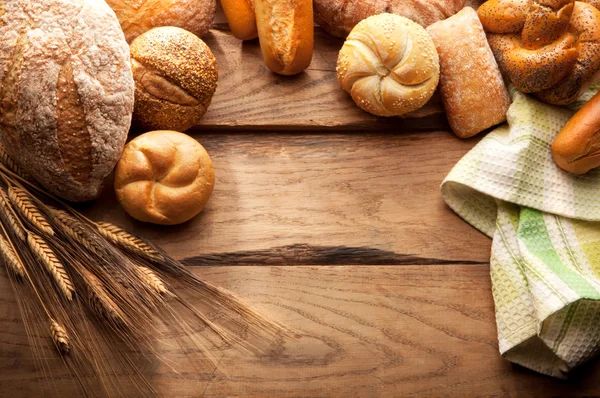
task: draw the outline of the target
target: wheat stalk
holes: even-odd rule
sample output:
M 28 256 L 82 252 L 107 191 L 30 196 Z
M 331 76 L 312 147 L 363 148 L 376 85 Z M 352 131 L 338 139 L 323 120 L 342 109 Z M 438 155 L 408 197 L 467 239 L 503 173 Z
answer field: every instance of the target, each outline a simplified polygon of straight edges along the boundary
M 0 163 L 13 172 L 18 175 L 25 179 L 30 179 L 28 174 L 21 169 L 16 163 L 8 154 L 4 147 L 0 145 Z
M 9 197 L 14 206 L 19 210 L 22 216 L 28 220 L 41 231 L 49 235 L 54 235 L 54 231 L 44 216 L 37 207 L 27 191 L 23 189 L 15 187 L 9 187 L 8 194 Z
M 66 354 L 70 352 L 69 339 L 68 335 L 66 331 L 63 326 L 62 326 L 57 322 L 53 319 L 51 319 L 50 329 L 50 333 L 53 341 L 56 347 L 61 353 Z
M 40 236 L 30 232 L 27 233 L 27 242 L 31 250 L 44 265 L 50 273 L 64 295 L 68 300 L 72 300 L 75 290 L 71 281 L 62 263 L 58 259 L 52 250 Z
M 16 218 L 13 212 L 11 205 L 4 189 L 0 189 L 0 218 L 6 226 L 11 228 L 18 238 L 25 242 L 26 239 L 25 232 L 21 225 Z
M 65 234 L 95 254 L 100 255 L 100 252 L 97 244 L 89 238 L 88 233 L 82 223 L 64 210 L 50 209 L 51 212 L 55 221 L 59 224 Z
M 0 254 L 8 268 L 19 278 L 25 278 L 25 269 L 23 264 L 21 260 L 15 252 L 13 248 L 4 238 L 5 237 L 0 236 Z
M 160 294 L 167 294 L 168 290 L 162 281 L 155 272 L 148 268 L 144 266 L 138 266 L 138 270 L 139 270 L 143 280 L 145 281 L 147 285 Z
M 128 232 L 113 224 L 106 222 L 100 222 L 96 224 L 99 232 L 103 237 L 122 248 L 155 261 L 164 259 L 161 253 L 160 253 L 138 237 Z

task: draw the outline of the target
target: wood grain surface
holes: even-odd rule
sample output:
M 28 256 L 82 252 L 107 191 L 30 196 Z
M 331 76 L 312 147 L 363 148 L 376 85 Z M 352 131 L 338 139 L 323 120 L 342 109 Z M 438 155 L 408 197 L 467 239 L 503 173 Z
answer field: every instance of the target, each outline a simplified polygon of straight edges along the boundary
M 169 359 L 176 361 L 179 374 L 157 361 L 150 361 L 142 368 L 164 397 L 307 397 L 502 396 L 506 397 L 539 396 L 598 395 L 600 390 L 596 381 L 600 374 L 598 366 L 588 366 L 573 375 L 572 381 L 557 381 L 509 364 L 498 355 L 488 267 L 476 265 L 440 266 L 371 266 L 215 267 L 195 268 L 195 272 L 205 279 L 233 290 L 264 311 L 289 325 L 297 333 L 297 339 L 287 343 L 275 342 L 263 357 L 255 357 L 229 350 L 218 353 L 222 370 L 200 369 L 187 362 L 177 348 L 165 343 L 163 351 Z M 0 397 L 37 397 L 44 381 L 36 376 L 29 348 L 13 297 L 3 294 L 0 304 Z M 78 397 L 69 378 L 58 378 L 55 383 L 61 397 Z M 9 288 L 3 271 L 0 275 L 0 292 Z

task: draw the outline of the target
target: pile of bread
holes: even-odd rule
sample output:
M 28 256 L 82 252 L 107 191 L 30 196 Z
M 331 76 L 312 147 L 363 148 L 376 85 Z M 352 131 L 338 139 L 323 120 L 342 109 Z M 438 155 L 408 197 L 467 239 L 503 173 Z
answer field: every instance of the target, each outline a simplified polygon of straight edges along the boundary
M 104 181 L 116 166 L 114 184 L 118 199 L 129 214 L 142 221 L 171 224 L 187 221 L 201 211 L 214 189 L 214 169 L 207 153 L 198 142 L 181 133 L 195 125 L 207 110 L 217 86 L 218 74 L 215 56 L 199 37 L 209 31 L 216 10 L 216 0 L 1 0 L 0 6 L 0 143 L 25 171 L 53 194 L 74 202 L 98 198 Z M 425 105 L 438 88 L 442 97 L 450 125 L 458 136 L 465 139 L 504 121 L 510 101 L 504 79 L 509 80 L 520 90 L 552 105 L 572 104 L 600 74 L 600 0 L 488 0 L 476 11 L 465 6 L 465 0 L 220 0 L 234 36 L 246 40 L 258 37 L 266 65 L 276 74 L 293 75 L 305 70 L 312 60 L 314 21 L 333 35 L 347 37 L 338 57 L 337 73 L 340 84 L 363 110 L 381 116 L 402 116 Z M 557 163 L 566 170 L 580 174 L 600 164 L 600 99 L 594 98 L 565 127 L 552 147 Z M 154 130 L 125 144 L 132 122 L 145 130 Z

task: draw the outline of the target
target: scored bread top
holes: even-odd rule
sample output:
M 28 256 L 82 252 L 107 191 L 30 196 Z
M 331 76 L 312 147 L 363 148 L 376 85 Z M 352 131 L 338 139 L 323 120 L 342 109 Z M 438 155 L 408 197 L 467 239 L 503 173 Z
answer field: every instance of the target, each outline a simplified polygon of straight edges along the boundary
M 118 160 L 127 136 L 133 107 L 133 82 L 128 48 L 115 15 L 105 3 L 92 0 L 47 0 L 43 2 L 13 0 L 0 3 L 0 108 L 0 141 L 10 155 L 31 175 L 52 192 L 68 200 L 83 201 L 96 198 L 99 194 L 104 180 Z

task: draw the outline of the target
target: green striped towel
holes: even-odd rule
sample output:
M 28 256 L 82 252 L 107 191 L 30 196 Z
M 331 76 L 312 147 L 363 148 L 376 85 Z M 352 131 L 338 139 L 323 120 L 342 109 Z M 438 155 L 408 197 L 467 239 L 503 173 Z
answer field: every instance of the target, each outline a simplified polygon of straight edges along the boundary
M 553 161 L 550 148 L 554 138 L 576 109 L 582 106 L 598 88 L 589 92 L 568 110 L 543 104 L 511 88 L 512 103 L 507 116 L 507 122 L 486 136 L 454 167 L 441 186 L 442 195 L 447 204 L 462 218 L 493 239 L 490 264 L 500 352 L 508 360 L 548 375 L 564 378 L 570 370 L 594 356 L 600 348 L 600 168 L 582 176 L 575 176 L 560 170 Z

